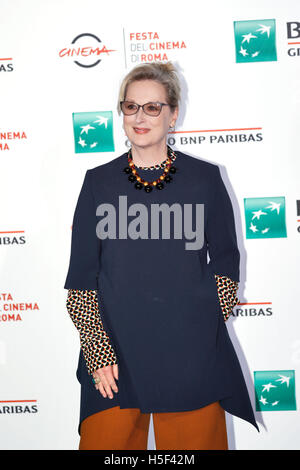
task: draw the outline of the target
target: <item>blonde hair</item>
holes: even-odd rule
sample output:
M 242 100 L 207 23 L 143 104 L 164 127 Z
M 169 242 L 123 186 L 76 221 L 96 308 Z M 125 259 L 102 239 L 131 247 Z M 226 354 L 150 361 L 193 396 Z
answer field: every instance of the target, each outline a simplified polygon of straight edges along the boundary
M 120 86 L 117 109 L 119 114 L 121 113 L 120 101 L 125 100 L 128 86 L 135 81 L 148 80 L 154 80 L 164 86 L 167 97 L 167 102 L 170 106 L 172 113 L 179 104 L 181 90 L 176 68 L 174 66 L 170 60 L 166 63 L 158 62 L 146 63 L 135 67 L 125 76 Z

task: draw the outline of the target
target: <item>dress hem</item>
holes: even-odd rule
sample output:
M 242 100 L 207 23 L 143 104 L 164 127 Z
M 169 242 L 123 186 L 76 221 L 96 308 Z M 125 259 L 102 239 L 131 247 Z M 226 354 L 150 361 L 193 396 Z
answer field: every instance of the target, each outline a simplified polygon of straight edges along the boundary
M 80 428 L 83 421 L 89 417 L 93 415 L 109 409 L 113 408 L 117 406 L 121 409 L 125 409 L 132 408 L 139 409 L 141 413 L 175 413 L 189 411 L 193 411 L 202 408 L 211 404 L 218 401 L 224 410 L 228 413 L 241 419 L 246 421 L 254 426 L 257 431 L 260 432 L 259 428 L 255 420 L 256 419 L 252 420 L 240 415 L 227 407 L 222 401 L 228 398 L 232 397 L 232 395 L 225 395 L 227 396 L 222 396 L 222 398 L 210 400 L 204 404 L 199 406 L 195 406 L 186 408 L 173 410 L 157 409 L 153 410 L 153 408 L 150 410 L 144 409 L 142 410 L 140 406 L 131 406 L 113 405 L 106 408 L 102 410 L 91 413 L 83 418 L 80 422 L 78 426 L 78 433 L 80 436 Z

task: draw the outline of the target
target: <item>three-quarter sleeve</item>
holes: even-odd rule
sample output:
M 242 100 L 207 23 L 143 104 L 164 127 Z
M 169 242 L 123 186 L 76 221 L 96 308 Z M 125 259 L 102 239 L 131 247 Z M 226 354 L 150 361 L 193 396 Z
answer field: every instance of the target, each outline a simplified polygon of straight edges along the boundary
M 225 276 L 234 281 L 239 281 L 239 272 L 240 254 L 238 249 L 235 225 L 234 215 L 231 201 L 221 176 L 219 167 L 215 165 L 211 182 L 211 196 L 208 209 L 207 223 L 205 233 L 206 242 L 207 242 L 211 268 L 213 273 L 218 275 Z
M 87 169 L 75 209 L 72 226 L 71 249 L 69 267 L 64 287 L 68 292 L 66 305 L 69 315 L 78 331 L 80 336 L 80 344 L 89 374 L 102 367 L 115 364 L 117 360 L 116 355 L 110 341 L 109 337 L 104 329 L 99 309 L 98 296 L 98 278 L 100 262 L 100 240 L 97 236 L 96 231 L 97 218 L 95 202 L 92 189 L 91 171 Z
M 101 318 L 96 290 L 81 290 L 69 289 L 66 304 L 69 315 L 79 333 L 81 347 L 89 375 L 98 369 L 108 365 L 112 365 L 117 363 L 116 355 L 106 331 L 104 330 Z
M 94 290 L 98 288 L 97 284 L 97 280 L 99 268 L 100 240 L 97 236 L 96 231 L 96 224 L 97 224 L 95 203 L 91 183 L 91 170 L 87 170 L 81 190 L 79 195 L 74 214 L 72 227 L 71 250 L 69 267 L 64 287 L 66 289 L 73 289 Z

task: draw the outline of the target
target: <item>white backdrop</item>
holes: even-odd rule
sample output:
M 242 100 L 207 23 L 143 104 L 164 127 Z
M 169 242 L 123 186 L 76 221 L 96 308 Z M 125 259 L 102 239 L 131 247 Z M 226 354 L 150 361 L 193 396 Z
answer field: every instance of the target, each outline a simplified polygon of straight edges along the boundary
M 300 219 L 296 203 L 300 198 L 299 174 L 300 60 L 300 38 L 294 28 L 293 38 L 288 38 L 287 22 L 300 22 L 300 9 L 298 0 L 200 1 L 140 2 L 57 0 L 0 0 L 0 150 L 1 174 L 0 197 L 1 204 L 0 247 L 1 278 L 0 291 L 0 449 L 77 449 L 80 388 L 75 376 L 79 346 L 79 338 L 65 307 L 67 291 L 63 288 L 69 262 L 72 218 L 85 171 L 115 158 L 127 150 L 121 121 L 115 108 L 121 80 L 131 67 L 144 60 L 157 60 L 152 54 L 167 53 L 163 58 L 174 61 L 180 72 L 183 90 L 183 102 L 175 133 L 170 135 L 171 147 L 219 165 L 234 206 L 241 259 L 240 303 L 227 325 L 242 366 L 255 410 L 254 371 L 294 371 L 296 382 L 296 402 L 299 403 L 300 348 L 299 291 L 299 255 Z M 260 434 L 247 422 L 226 413 L 230 449 L 299 449 L 299 410 L 274 410 L 256 413 Z M 237 64 L 235 54 L 234 21 L 262 20 L 275 19 L 277 60 Z M 246 239 L 244 198 L 285 197 L 287 238 Z M 72 113 L 113 111 L 115 152 L 75 153 Z M 94 46 L 97 42 L 87 36 L 71 45 L 77 35 L 94 34 L 106 49 L 99 57 L 67 56 L 60 53 L 63 49 Z M 148 449 L 155 449 L 152 422 Z M 102 62 L 92 67 L 83 67 L 75 63 L 91 64 L 100 57 Z M 153 49 L 164 43 L 165 50 Z

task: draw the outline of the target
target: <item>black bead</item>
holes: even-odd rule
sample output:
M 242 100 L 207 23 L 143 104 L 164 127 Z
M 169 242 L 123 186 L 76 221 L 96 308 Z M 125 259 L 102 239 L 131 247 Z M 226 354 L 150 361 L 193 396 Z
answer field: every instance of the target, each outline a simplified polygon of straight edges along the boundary
M 131 183 L 132 182 L 136 181 L 136 176 L 132 174 L 128 177 L 128 179 Z
M 177 170 L 176 167 L 172 166 L 169 168 L 169 173 L 173 173 L 172 174 L 176 173 Z
M 152 190 L 152 186 L 151 185 L 148 185 L 144 186 L 145 191 L 148 193 L 150 193 Z
M 141 182 L 136 182 L 138 183 L 134 183 L 136 184 L 134 185 L 136 189 L 140 189 L 139 190 L 143 188 L 143 184 L 139 183 Z
M 123 170 L 124 172 L 128 174 L 132 172 L 132 169 L 129 167 L 125 167 Z
M 159 182 L 158 184 L 157 182 L 156 189 L 160 190 L 164 188 L 164 186 L 162 182 Z
M 170 175 L 167 175 L 164 180 L 166 183 L 170 183 L 173 179 Z

